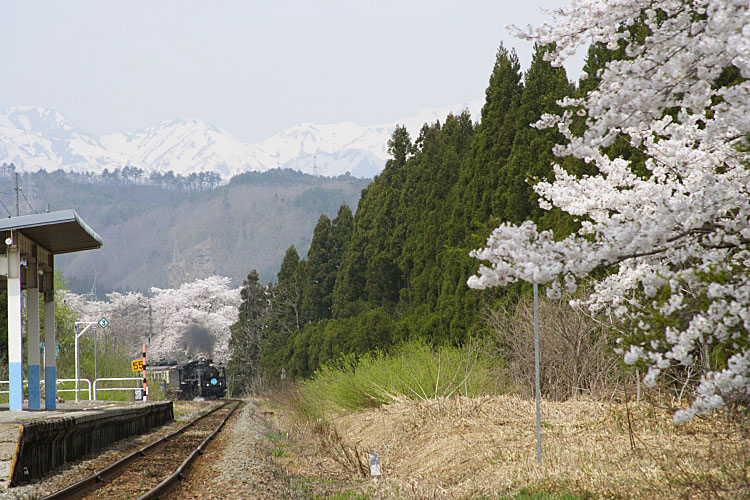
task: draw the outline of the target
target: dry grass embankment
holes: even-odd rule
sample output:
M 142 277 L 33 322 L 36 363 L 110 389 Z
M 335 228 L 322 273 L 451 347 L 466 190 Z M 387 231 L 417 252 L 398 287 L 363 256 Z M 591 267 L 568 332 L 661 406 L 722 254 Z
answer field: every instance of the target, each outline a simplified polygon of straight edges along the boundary
M 515 396 L 502 395 L 414 400 L 400 398 L 391 404 L 334 417 L 329 424 L 300 425 L 300 419 L 290 419 L 277 412 L 279 426 L 293 430 L 291 452 L 280 459 L 290 472 L 306 477 L 349 479 L 362 477 L 351 457 L 356 451 L 364 464 L 370 451 L 382 455 L 383 477 L 366 479 L 359 489 L 370 498 L 448 498 L 456 499 L 497 498 L 529 487 L 534 491 L 571 492 L 583 498 L 590 494 L 594 498 L 750 498 L 750 444 L 734 425 L 719 417 L 697 420 L 678 427 L 672 423 L 671 413 L 646 403 L 629 407 L 630 419 L 624 404 L 605 404 L 593 401 L 542 402 L 544 465 L 540 468 L 536 462 L 535 402 Z M 635 448 L 631 448 L 631 429 Z
M 586 498 L 641 499 L 750 499 L 750 427 L 735 415 L 733 420 L 718 414 L 675 427 L 672 417 L 676 408 L 661 404 L 668 391 L 648 390 L 645 403 L 625 405 L 627 381 L 612 368 L 592 369 L 586 366 L 595 361 L 547 344 L 548 350 L 561 358 L 558 366 L 543 370 L 543 455 L 542 467 L 536 461 L 535 402 L 531 398 L 504 393 L 529 384 L 529 373 L 513 370 L 514 356 L 524 351 L 504 337 L 497 344 L 504 347 L 505 358 L 493 357 L 475 346 L 432 348 L 420 342 L 405 343 L 393 352 L 346 358 L 317 372 L 311 379 L 287 386 L 283 394 L 275 394 L 274 409 L 277 426 L 290 432 L 291 438 L 279 458 L 290 473 L 307 478 L 335 479 L 361 496 L 340 498 L 448 499 L 578 500 Z M 607 351 L 590 345 L 591 330 L 583 318 L 545 332 L 548 341 L 558 339 L 558 345 L 583 345 L 605 357 L 600 365 L 610 367 Z M 381 455 L 383 475 L 378 478 L 369 477 L 369 453 Z M 576 375 L 569 379 L 559 376 L 560 365 Z M 590 396 L 563 397 L 578 392 L 582 386 Z

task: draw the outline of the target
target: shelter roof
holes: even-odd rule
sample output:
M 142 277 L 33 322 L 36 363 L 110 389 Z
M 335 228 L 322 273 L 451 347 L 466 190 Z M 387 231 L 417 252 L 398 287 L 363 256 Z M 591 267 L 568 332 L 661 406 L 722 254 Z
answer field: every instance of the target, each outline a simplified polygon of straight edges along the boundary
M 0 232 L 5 232 L 17 230 L 33 241 L 53 254 L 59 254 L 99 248 L 103 245 L 101 237 L 82 220 L 73 209 L 0 219 Z

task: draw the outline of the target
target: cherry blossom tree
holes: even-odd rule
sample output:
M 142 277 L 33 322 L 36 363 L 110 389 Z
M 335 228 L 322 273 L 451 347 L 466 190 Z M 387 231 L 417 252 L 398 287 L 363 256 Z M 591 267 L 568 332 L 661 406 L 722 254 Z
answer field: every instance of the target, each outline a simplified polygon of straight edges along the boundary
M 693 366 L 710 352 L 714 363 L 706 367 L 691 407 L 675 414 L 675 422 L 684 422 L 696 415 L 750 401 L 750 147 L 750 2 L 743 0 L 572 0 L 568 7 L 552 12 L 556 22 L 516 33 L 543 44 L 555 44 L 548 57 L 556 66 L 586 43 L 602 43 L 612 50 L 624 47 L 625 57 L 608 63 L 596 76 L 599 85 L 584 97 L 563 99 L 561 115 L 544 115 L 536 127 L 557 127 L 567 140 L 554 149 L 558 156 L 572 155 L 595 166 L 599 174 L 578 178 L 555 165 L 555 180 L 534 185 L 543 209 L 555 206 L 579 218 L 580 230 L 564 238 L 538 229 L 532 221 L 516 226 L 504 224 L 493 231 L 485 248 L 473 251 L 471 255 L 486 262 L 468 282 L 473 289 L 500 286 L 519 280 L 548 285 L 548 293 L 553 296 L 564 286 L 574 290 L 576 281 L 601 268 L 612 272 L 597 282 L 587 303 L 591 311 L 607 311 L 632 328 L 618 340 L 626 363 L 646 367 L 645 383 L 653 384 L 660 373 L 671 366 Z M 607 155 L 607 148 L 622 136 L 646 155 L 646 173 L 636 171 L 628 159 Z M 586 131 L 573 133 L 575 121 L 585 119 Z M 635 25 L 645 28 L 646 36 L 632 36 Z
M 80 321 L 94 323 L 80 340 L 81 356 L 81 372 L 84 377 L 108 377 L 129 376 L 131 372 L 130 361 L 140 354 L 144 325 L 148 326 L 148 315 L 142 310 L 147 309 L 147 298 L 139 293 L 109 293 L 106 301 L 90 300 L 89 296 L 72 293 L 61 284 L 55 290 L 58 304 L 56 311 L 59 347 L 58 366 L 62 371 L 71 374 L 74 367 L 73 355 L 74 345 L 73 321 Z M 107 318 L 110 322 L 107 328 L 103 329 L 96 324 L 103 317 Z
M 204 337 L 204 344 L 210 344 L 210 352 L 201 352 L 205 356 L 212 356 L 215 361 L 225 364 L 229 358 L 230 326 L 237 321 L 241 290 L 230 288 L 230 278 L 214 276 L 185 284 L 175 289 L 152 288 L 151 297 L 135 292 L 124 293 L 115 292 L 108 294 L 106 301 L 88 300 L 86 296 L 65 291 L 63 299 L 77 314 L 82 321 L 97 321 L 104 316 L 111 322 L 105 331 L 99 332 L 100 338 L 104 337 L 125 348 L 134 356 L 140 355 L 143 342 L 149 342 L 148 359 L 185 358 L 191 355 L 189 337 L 199 331 Z M 147 338 L 153 329 L 153 338 Z M 151 310 L 149 319 L 149 305 Z
M 91 300 L 85 295 L 76 294 L 66 290 L 62 290 L 62 298 L 65 302 L 77 315 L 79 321 L 97 322 L 103 317 L 108 318 L 109 324 L 104 330 L 94 324 L 91 334 L 112 345 L 121 348 L 131 356 L 138 356 L 141 352 L 141 346 L 144 341 L 149 330 L 148 306 L 149 300 L 145 295 L 135 292 L 122 293 L 114 292 L 107 294 L 107 300 Z
M 240 302 L 240 290 L 230 288 L 230 278 L 214 276 L 185 284 L 176 289 L 166 289 L 152 288 L 151 304 L 153 311 L 155 337 L 151 341 L 151 352 L 154 357 L 166 357 L 180 353 L 187 355 L 186 336 L 195 326 L 207 332 L 213 342 L 213 360 L 226 364 L 230 355 L 229 344 L 230 334 L 230 326 L 237 321 Z

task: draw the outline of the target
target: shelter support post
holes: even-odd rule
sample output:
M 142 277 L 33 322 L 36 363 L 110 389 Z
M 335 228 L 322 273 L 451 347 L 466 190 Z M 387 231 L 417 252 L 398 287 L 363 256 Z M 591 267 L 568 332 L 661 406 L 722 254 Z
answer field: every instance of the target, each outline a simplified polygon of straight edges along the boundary
M 55 256 L 49 255 L 49 268 L 44 276 L 45 290 L 44 296 L 45 338 L 45 405 L 46 409 L 56 409 L 57 392 L 56 390 L 57 380 L 56 357 L 56 307 L 55 303 L 53 261 Z
M 34 257 L 33 262 L 30 258 L 27 269 L 27 285 L 26 296 L 28 359 L 28 402 L 30 410 L 37 410 L 41 409 L 41 377 L 40 354 L 40 330 L 39 297 L 39 284 L 36 259 Z
M 8 302 L 8 348 L 10 393 L 9 398 L 9 410 L 23 410 L 23 358 L 22 317 L 21 310 L 22 304 L 20 262 L 20 252 L 17 231 L 12 231 L 12 242 L 7 248 L 8 274 L 7 280 Z
M 44 295 L 43 305 L 45 337 L 44 374 L 46 384 L 45 408 L 55 409 L 57 394 L 56 388 L 57 378 L 56 359 L 58 345 L 56 341 L 54 283 L 54 255 L 59 254 L 101 248 L 102 240 L 72 209 L 40 214 L 18 215 L 0 220 L 0 241 L 5 241 L 7 252 L 0 252 L 0 278 L 7 275 L 8 307 L 8 357 L 10 390 L 9 404 L 10 410 L 23 410 L 24 400 L 24 388 L 22 307 L 23 289 L 27 291 L 29 319 L 28 323 L 29 365 L 27 376 L 30 382 L 29 393 L 29 409 L 36 409 L 41 407 L 40 311 L 41 307 L 39 293 Z

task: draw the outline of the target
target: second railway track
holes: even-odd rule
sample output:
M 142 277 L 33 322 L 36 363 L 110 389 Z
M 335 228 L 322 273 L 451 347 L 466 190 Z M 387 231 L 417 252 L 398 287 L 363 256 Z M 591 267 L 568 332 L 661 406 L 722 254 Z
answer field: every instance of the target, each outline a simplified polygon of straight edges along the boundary
M 210 412 L 192 421 L 177 431 L 133 453 L 88 477 L 80 481 L 41 499 L 48 500 L 135 498 L 144 500 L 159 498 L 177 482 L 179 478 L 206 445 L 219 431 L 232 414 L 242 403 L 238 401 L 229 401 Z

